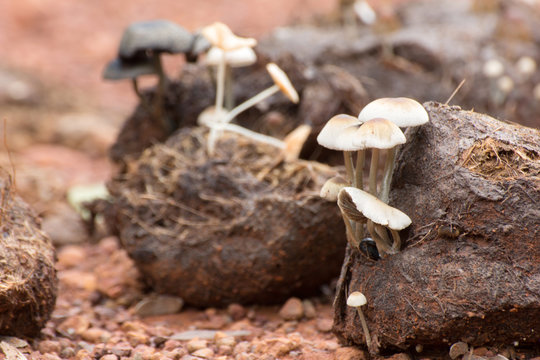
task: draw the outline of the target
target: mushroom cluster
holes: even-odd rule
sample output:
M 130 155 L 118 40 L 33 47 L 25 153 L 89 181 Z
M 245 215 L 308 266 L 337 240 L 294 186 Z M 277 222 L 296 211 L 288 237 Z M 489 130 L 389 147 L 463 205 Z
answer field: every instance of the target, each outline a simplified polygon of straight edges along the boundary
M 207 144 L 209 155 L 213 155 L 215 150 L 215 144 L 222 130 L 226 130 L 244 135 L 257 141 L 261 141 L 275 146 L 285 151 L 288 147 L 284 142 L 275 138 L 254 132 L 234 124 L 229 123 L 244 111 L 280 91 L 284 93 L 293 103 L 298 103 L 299 96 L 285 72 L 272 62 L 265 67 L 275 84 L 233 108 L 234 101 L 232 94 L 232 67 L 247 66 L 256 62 L 256 54 L 252 49 L 257 43 L 256 39 L 239 37 L 234 34 L 227 25 L 217 22 L 202 29 L 201 33 L 209 41 L 212 46 L 206 56 L 206 64 L 217 68 L 216 91 L 215 105 L 204 110 L 198 118 L 198 123 L 210 128 Z
M 352 248 L 360 251 L 366 229 L 375 243 L 380 257 L 398 253 L 401 247 L 399 231 L 409 226 L 412 221 L 406 214 L 388 205 L 390 186 L 398 146 L 406 142 L 405 136 L 400 128 L 405 127 L 419 126 L 429 121 L 429 117 L 423 106 L 413 99 L 405 98 L 380 98 L 366 105 L 357 117 L 342 114 L 332 117 L 318 135 L 317 140 L 319 144 L 329 149 L 343 151 L 347 178 L 331 178 L 321 189 L 320 196 L 330 201 L 337 201 L 347 230 L 347 239 Z M 367 150 L 371 152 L 368 182 L 368 190 L 364 192 L 364 183 L 363 179 L 365 158 Z M 383 151 L 386 152 L 384 168 L 380 188 L 377 179 L 379 163 Z M 356 152 L 356 161 L 353 160 Z

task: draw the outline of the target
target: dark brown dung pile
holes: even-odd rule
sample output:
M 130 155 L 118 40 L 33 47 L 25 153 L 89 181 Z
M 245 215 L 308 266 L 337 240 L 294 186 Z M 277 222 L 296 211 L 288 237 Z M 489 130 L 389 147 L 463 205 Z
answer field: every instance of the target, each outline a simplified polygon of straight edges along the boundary
M 14 190 L 9 176 L 4 175 L 0 181 L 0 231 L 2 235 L 0 239 L 0 334 L 14 336 L 36 336 L 48 320 L 53 310 L 57 293 L 57 280 L 55 268 L 55 251 L 48 237 L 41 231 L 38 218 L 22 200 L 13 194 Z
M 488 116 L 435 103 L 426 103 L 431 122 L 406 134 L 407 140 L 400 153 L 393 183 L 391 204 L 411 216 L 412 224 L 403 234 L 407 241 L 401 253 L 376 262 L 369 262 L 349 249 L 341 275 L 335 309 L 335 333 L 350 342 L 363 345 L 364 339 L 358 317 L 345 303 L 348 292 L 359 290 L 367 296 L 368 303 L 364 310 L 375 344 L 371 350 L 384 352 L 420 344 L 440 348 L 461 340 L 475 346 L 487 344 L 502 346 L 518 342 L 520 347 L 538 347 L 540 335 L 540 131 L 496 120 Z
M 187 303 L 198 306 L 219 306 L 234 302 L 245 303 L 278 303 L 292 294 L 306 295 L 313 292 L 338 274 L 345 248 L 344 227 L 336 205 L 323 200 L 317 195 L 324 181 L 336 173 L 332 168 L 315 162 L 299 161 L 280 163 L 276 161 L 278 150 L 272 146 L 258 144 L 239 136 L 224 133 L 217 145 L 217 154 L 209 159 L 206 153 L 206 129 L 190 128 L 179 131 L 164 144 L 157 144 L 144 152 L 133 169 L 110 183 L 110 190 L 114 199 L 109 218 L 110 222 L 116 229 L 123 244 L 147 281 L 157 292 L 178 295 Z

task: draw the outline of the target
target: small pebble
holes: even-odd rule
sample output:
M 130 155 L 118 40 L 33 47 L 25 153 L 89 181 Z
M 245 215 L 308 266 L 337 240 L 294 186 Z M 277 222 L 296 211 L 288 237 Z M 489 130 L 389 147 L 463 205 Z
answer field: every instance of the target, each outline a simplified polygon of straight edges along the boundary
M 90 328 L 81 333 L 81 335 L 82 339 L 88 342 L 92 343 L 107 342 L 111 335 L 109 332 L 103 329 L 97 328 Z
M 293 297 L 286 301 L 286 302 L 282 307 L 279 312 L 282 319 L 287 320 L 300 320 L 304 314 L 304 310 L 302 302 L 300 299 Z
M 316 325 L 318 330 L 322 332 L 326 333 L 331 331 L 333 326 L 333 319 L 323 318 L 322 319 L 318 319 Z
M 304 300 L 303 303 L 304 312 L 304 316 L 308 319 L 313 319 L 317 317 L 317 312 L 315 307 L 312 301 L 308 300 Z
M 58 354 L 61 350 L 61 345 L 59 342 L 50 340 L 44 340 L 39 343 L 38 349 L 41 354 L 52 353 Z
M 208 348 L 202 348 L 192 353 L 193 356 L 201 357 L 206 359 L 210 359 L 214 356 L 214 352 L 212 349 Z
M 234 303 L 228 306 L 227 311 L 228 315 L 235 321 L 241 320 L 242 319 L 246 316 L 247 312 L 245 308 L 242 305 Z
M 336 360 L 366 360 L 369 358 L 366 352 L 357 348 L 353 347 L 341 347 L 336 350 L 334 355 Z
M 99 359 L 102 360 L 118 360 L 118 357 L 116 355 L 112 354 L 108 354 L 103 356 Z
M 207 340 L 193 339 L 186 344 L 187 349 L 190 354 L 194 353 L 196 351 L 207 347 Z

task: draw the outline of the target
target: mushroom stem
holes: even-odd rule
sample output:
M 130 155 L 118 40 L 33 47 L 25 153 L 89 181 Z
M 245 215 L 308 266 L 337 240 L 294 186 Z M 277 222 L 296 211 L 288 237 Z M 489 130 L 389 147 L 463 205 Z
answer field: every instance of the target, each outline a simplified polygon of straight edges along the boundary
M 206 123 L 205 125 L 211 129 L 215 129 L 219 131 L 224 130 L 233 132 L 244 136 L 259 142 L 271 145 L 280 149 L 285 149 L 285 143 L 279 139 L 269 136 L 255 132 L 238 125 L 234 124 L 226 123 Z
M 363 169 L 365 161 L 365 151 L 363 150 L 358 150 L 357 153 L 356 165 L 355 170 L 355 176 L 356 180 L 354 185 L 358 188 L 362 190 L 363 190 Z
M 372 148 L 371 159 L 369 178 L 369 191 L 372 195 L 377 196 L 377 181 L 376 181 L 379 159 L 379 149 L 376 148 Z
M 346 228 L 347 241 L 348 241 L 352 248 L 357 249 L 359 249 L 359 241 L 355 236 L 355 232 L 353 227 L 353 223 L 347 216 L 344 211 L 340 208 L 341 212 Z
M 400 251 L 401 245 L 401 241 L 399 233 L 397 230 L 390 229 L 391 234 L 393 239 L 392 250 L 396 252 L 396 253 Z
M 353 152 L 351 151 L 344 151 L 344 161 L 346 170 L 347 178 L 348 179 L 350 184 L 354 186 L 355 182 L 354 168 L 353 163 Z
M 223 50 L 221 59 L 219 63 L 218 62 L 217 74 L 216 97 L 216 101 L 215 105 L 216 111 L 221 111 L 223 108 L 224 95 L 225 75 L 226 60 L 225 56 L 225 52 Z
M 157 121 L 161 123 L 163 127 L 166 131 L 172 131 L 172 127 L 167 122 L 163 115 L 164 113 L 164 98 L 166 89 L 166 85 L 167 81 L 163 68 L 160 56 L 155 56 L 154 58 L 156 70 L 159 77 L 157 89 L 154 101 L 154 115 Z
M 223 120 L 226 123 L 228 123 L 241 113 L 251 107 L 269 97 L 276 93 L 280 90 L 278 85 L 273 85 L 240 104 L 231 110 Z
M 369 350 L 371 346 L 371 338 L 369 330 L 367 324 L 366 320 L 363 313 L 361 309 L 361 307 L 357 307 L 357 312 L 359 316 L 360 320 L 363 330 L 365 337 L 367 347 L 368 347 Z
M 233 69 L 231 66 L 227 65 L 225 71 L 225 78 L 224 93 L 225 91 L 224 105 L 227 110 L 230 110 L 234 108 L 234 101 L 235 103 L 233 88 Z
M 132 83 L 133 89 L 135 93 L 139 99 L 143 108 L 151 115 L 152 111 L 150 104 L 149 104 L 147 99 L 144 97 L 139 88 L 137 78 L 132 78 Z
M 381 188 L 379 196 L 380 200 L 384 202 L 384 203 L 388 203 L 389 199 L 390 184 L 392 179 L 395 163 L 395 158 L 397 150 L 397 146 L 392 148 L 388 152 L 385 164 L 383 180 L 382 181 Z
M 397 252 L 392 249 L 390 244 L 390 240 L 386 231 L 386 228 L 379 224 L 377 224 L 370 220 L 368 220 L 367 225 L 368 230 L 371 236 L 375 242 L 379 253 L 382 258 L 386 254 L 394 254 Z

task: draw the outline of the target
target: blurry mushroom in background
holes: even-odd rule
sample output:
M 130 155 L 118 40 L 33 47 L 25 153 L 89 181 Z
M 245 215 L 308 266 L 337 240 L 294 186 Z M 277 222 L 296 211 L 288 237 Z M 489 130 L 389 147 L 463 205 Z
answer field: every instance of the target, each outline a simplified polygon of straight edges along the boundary
M 494 98 L 494 102 L 499 105 L 503 104 L 506 100 L 508 97 L 510 93 L 514 88 L 514 82 L 511 77 L 507 75 L 504 75 L 499 78 L 498 78 L 496 83 L 497 87 L 497 92 L 495 97 Z
M 367 223 L 368 230 L 376 244 L 380 255 L 391 254 L 396 254 L 401 249 L 401 240 L 398 231 L 408 227 L 411 223 L 411 219 L 401 211 L 386 204 L 374 196 L 362 190 L 352 187 L 345 187 L 338 193 L 338 205 L 344 216 L 351 221 L 362 223 Z M 387 229 L 389 230 L 392 236 L 392 241 L 388 238 Z M 355 242 L 361 241 L 356 237 Z
M 133 88 L 135 93 L 138 97 L 143 107 L 150 113 L 152 110 L 146 98 L 142 94 L 138 86 L 138 77 L 145 75 L 157 75 L 157 69 L 151 55 L 147 55 L 144 57 L 140 57 L 131 61 L 123 60 L 120 58 L 115 59 L 108 63 L 103 73 L 103 77 L 104 79 L 113 81 L 127 79 L 131 79 Z
M 287 134 L 283 140 L 285 147 L 282 154 L 283 158 L 286 162 L 290 162 L 298 159 L 300 155 L 302 149 L 307 139 L 311 133 L 312 127 L 306 124 L 300 125 L 288 134 Z
M 381 98 L 373 101 L 366 105 L 361 111 L 358 117 L 362 123 L 374 118 L 383 118 L 390 121 L 399 127 L 410 127 L 419 126 L 429 121 L 429 115 L 422 105 L 413 99 L 401 97 L 395 98 Z M 387 203 L 389 199 L 389 194 L 392 177 L 395 164 L 395 156 L 397 151 L 397 147 L 393 147 L 388 153 L 385 165 L 384 174 L 379 197 L 383 202 Z
M 153 115 L 155 119 L 161 122 L 165 129 L 170 131 L 174 129 L 175 125 L 168 120 L 164 118 L 164 96 L 167 82 L 167 78 L 164 72 L 160 55 L 162 53 L 168 53 L 173 54 L 182 53 L 186 54 L 186 59 L 191 60 L 197 55 L 196 51 L 203 51 L 207 48 L 208 44 L 204 44 L 199 37 L 195 36 L 185 29 L 175 23 L 165 20 L 151 20 L 132 23 L 125 29 L 121 39 L 118 51 L 118 57 L 122 64 L 145 62 L 152 62 L 155 73 L 158 77 L 158 83 L 153 104 Z M 194 48 L 196 44 L 196 50 Z
M 211 133 L 208 137 L 213 139 L 208 141 L 209 154 L 213 154 L 210 150 L 214 148 L 214 143 L 218 136 L 215 132 L 219 133 L 219 128 L 232 130 L 239 126 L 235 125 L 227 126 L 223 125 L 229 123 L 242 112 L 271 96 L 281 90 L 292 102 L 296 103 L 300 100 L 298 94 L 285 73 L 274 63 L 269 63 L 266 67 L 275 84 L 259 93 L 235 107 L 222 118 L 219 119 L 223 123 L 222 126 L 211 126 Z M 216 106 L 215 111 L 219 113 L 222 109 Z
M 279 66 L 274 63 L 270 63 L 265 66 L 267 70 L 274 82 L 274 85 L 260 92 L 237 106 L 230 111 L 224 121 L 229 122 L 233 120 L 237 116 L 244 111 L 280 91 L 292 102 L 296 104 L 299 100 L 299 96 L 294 87 L 285 73 Z
M 362 311 L 361 307 L 367 304 L 367 300 L 364 294 L 360 292 L 356 291 L 350 294 L 347 299 L 347 306 L 356 308 L 358 314 L 360 319 L 362 328 L 365 336 L 366 344 L 369 350 L 371 346 L 371 335 L 370 335 L 366 320 Z
M 223 60 L 225 58 L 224 93 L 224 106 L 230 110 L 234 105 L 233 80 L 232 73 L 232 69 L 238 67 L 242 67 L 251 65 L 255 63 L 257 59 L 255 51 L 250 47 L 244 47 L 232 50 L 226 51 L 216 46 L 212 46 L 206 55 L 205 63 L 209 66 L 218 67 Z
M 215 106 L 218 111 L 223 107 L 225 86 L 226 58 L 226 53 L 243 48 L 249 48 L 254 47 L 258 42 L 252 38 L 244 38 L 236 36 L 227 25 L 220 22 L 216 22 L 201 29 L 201 34 L 210 42 L 213 47 L 216 47 L 222 50 L 221 58 L 217 65 L 216 101 Z

